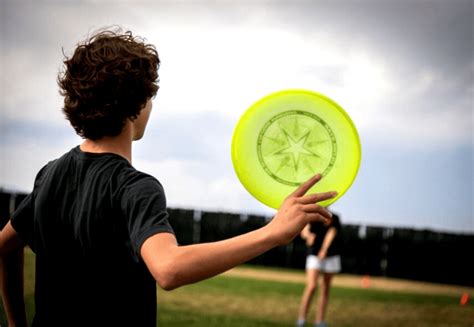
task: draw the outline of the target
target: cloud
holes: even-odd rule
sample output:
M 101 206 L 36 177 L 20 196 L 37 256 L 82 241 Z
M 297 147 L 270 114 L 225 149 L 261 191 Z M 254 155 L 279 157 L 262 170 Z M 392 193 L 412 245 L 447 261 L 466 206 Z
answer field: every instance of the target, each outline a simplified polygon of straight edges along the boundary
M 424 164 L 413 167 L 410 161 L 422 162 L 436 160 L 438 153 L 445 153 L 441 162 L 454 163 L 459 157 L 463 160 L 473 153 L 473 82 L 472 1 L 455 1 L 448 2 L 356 2 L 350 1 L 219 3 L 211 2 L 185 3 L 138 1 L 121 1 L 113 6 L 97 1 L 72 1 L 65 3 L 42 1 L 5 1 L 1 3 L 0 39 L 2 46 L 0 54 L 0 184 L 30 189 L 35 173 L 46 161 L 59 155 L 79 141 L 61 113 L 62 102 L 56 83 L 56 74 L 61 67 L 62 49 L 70 56 L 76 44 L 97 28 L 105 25 L 120 24 L 156 45 L 162 59 L 161 84 L 145 139 L 133 146 L 137 168 L 150 172 L 165 184 L 171 205 L 269 212 L 246 192 L 235 177 L 230 159 L 230 142 L 234 126 L 242 114 L 252 103 L 268 93 L 287 88 L 306 88 L 326 94 L 337 102 L 350 114 L 360 131 L 364 155 L 363 167 L 369 167 L 340 202 L 345 211 L 369 221 L 380 221 L 389 215 L 394 223 L 408 214 L 402 210 L 387 210 L 379 183 L 395 170 L 409 176 L 415 185 L 422 171 L 424 189 L 435 189 L 429 176 L 445 171 L 446 180 L 455 180 L 467 191 L 472 170 L 467 165 L 451 170 L 444 167 L 429 171 Z M 430 209 L 430 202 L 438 202 L 439 194 L 427 192 L 416 214 L 437 217 L 441 211 Z M 403 197 L 404 182 L 394 177 L 384 187 L 393 201 Z M 380 204 L 364 208 L 367 198 L 378 198 Z M 401 158 L 380 160 L 380 156 L 398 154 Z M 451 155 L 454 148 L 464 153 L 458 157 Z M 463 203 L 461 213 L 465 216 L 469 203 Z M 412 194 L 412 210 L 417 204 L 416 195 Z
M 17 142 L 13 142 L 8 144 L 0 144 L 0 187 L 5 187 L 12 190 L 16 190 L 24 192 L 28 192 L 32 190 L 35 177 L 39 170 L 50 161 L 61 156 L 66 151 L 77 145 L 77 139 L 72 136 L 64 138 L 50 138 L 48 142 L 41 142 L 34 138 L 25 138 L 21 135 L 18 135 Z
M 165 4 L 143 6 L 137 3 L 133 8 L 123 3 L 114 9 L 96 4 L 92 12 L 83 4 L 39 7 L 34 16 L 17 14 L 27 5 L 12 8 L 9 12 L 23 23 L 6 21 L 7 32 L 2 37 L 9 50 L 2 53 L 4 96 L 2 102 L 2 117 L 32 120 L 47 124 L 63 122 L 59 109 L 63 100 L 58 96 L 55 80 L 62 61 L 61 46 L 70 53 L 75 43 L 107 16 L 106 21 L 125 20 L 157 44 L 163 63 L 160 72 L 162 86 L 156 103 L 165 111 L 183 115 L 204 111 L 226 115 L 236 121 L 247 107 L 259 98 L 273 91 L 288 88 L 308 88 L 327 94 L 347 110 L 362 133 L 382 142 L 403 142 L 407 147 L 416 143 L 410 141 L 418 134 L 419 143 L 430 147 L 449 146 L 453 141 L 466 143 L 471 141 L 472 120 L 467 106 L 472 105 L 472 64 L 457 52 L 467 49 L 465 44 L 451 43 L 448 50 L 422 39 L 428 29 L 444 31 L 444 24 L 427 18 L 421 21 L 416 14 L 407 13 L 404 6 L 394 6 L 400 15 L 404 13 L 402 30 L 411 29 L 414 35 L 404 35 L 393 29 L 394 18 L 385 7 L 375 6 L 373 17 L 385 18 L 388 23 L 375 27 L 378 22 L 357 23 L 363 13 L 358 9 L 343 23 L 337 23 L 325 16 L 340 14 L 341 7 L 324 3 L 315 7 L 309 4 L 289 7 L 289 14 L 284 10 L 287 6 L 258 5 L 248 7 L 250 11 L 246 20 L 242 9 L 246 6 L 231 6 L 240 10 L 233 12 L 226 6 L 175 5 Z M 437 65 L 441 53 L 453 52 L 460 61 L 454 69 L 463 74 L 452 74 L 453 62 L 447 58 L 443 65 Z M 420 60 L 411 47 L 418 41 L 423 52 L 429 50 L 432 55 Z M 64 24 L 73 15 L 79 15 L 82 19 L 76 23 Z M 457 24 L 454 29 L 465 35 L 462 24 Z M 435 12 L 451 19 L 454 13 Z M 230 17 L 234 24 L 224 24 L 225 17 Z M 10 35 L 13 25 L 23 26 Z M 387 32 L 384 43 L 378 43 L 382 38 L 381 33 Z M 416 4 L 415 9 L 419 12 L 426 7 Z M 458 42 L 465 41 L 465 36 L 457 36 Z M 37 30 L 38 38 L 33 38 L 33 29 Z M 347 33 L 350 26 L 359 28 Z M 55 18 L 48 15 L 54 8 Z M 400 49 L 391 53 L 387 49 Z M 430 33 L 425 38 L 434 38 Z

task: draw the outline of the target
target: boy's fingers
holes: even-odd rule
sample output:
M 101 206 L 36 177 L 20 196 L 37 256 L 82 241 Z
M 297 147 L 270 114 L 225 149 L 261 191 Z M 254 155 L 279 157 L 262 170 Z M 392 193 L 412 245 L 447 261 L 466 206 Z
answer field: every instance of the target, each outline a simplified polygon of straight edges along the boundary
M 310 223 L 311 222 L 326 222 L 328 219 L 321 215 L 322 214 L 316 213 L 309 213 L 308 212 L 307 217 Z
M 302 204 L 310 204 L 320 202 L 329 199 L 333 198 L 337 196 L 337 192 L 333 191 L 329 192 L 319 193 L 309 194 L 304 196 L 299 199 L 298 202 Z
M 323 207 L 317 204 L 308 204 L 303 206 L 303 211 L 305 211 L 307 213 L 318 213 L 325 217 L 325 218 L 330 219 L 332 218 L 332 214 L 330 211 Z
M 302 184 L 289 196 L 292 197 L 298 197 L 302 196 L 314 185 L 321 179 L 322 175 L 318 173 Z

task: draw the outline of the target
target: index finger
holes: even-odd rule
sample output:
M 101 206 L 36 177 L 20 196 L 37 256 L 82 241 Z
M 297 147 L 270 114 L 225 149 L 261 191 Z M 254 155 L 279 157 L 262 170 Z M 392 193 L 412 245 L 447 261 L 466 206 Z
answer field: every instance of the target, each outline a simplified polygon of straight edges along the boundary
M 298 197 L 302 196 L 314 185 L 322 178 L 322 174 L 318 173 L 302 184 L 291 194 L 290 193 L 290 197 Z
M 319 202 L 330 199 L 335 197 L 338 193 L 334 191 L 329 192 L 309 194 L 308 194 L 298 200 L 299 203 L 306 204 L 310 204 Z

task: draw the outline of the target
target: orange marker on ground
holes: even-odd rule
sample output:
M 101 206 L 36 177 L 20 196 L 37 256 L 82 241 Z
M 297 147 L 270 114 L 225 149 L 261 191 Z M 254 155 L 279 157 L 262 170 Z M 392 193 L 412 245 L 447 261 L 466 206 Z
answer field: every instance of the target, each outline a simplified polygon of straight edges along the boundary
M 363 288 L 367 288 L 370 287 L 371 282 L 370 277 L 369 275 L 365 275 L 362 279 L 361 281 L 361 285 Z
M 469 300 L 469 294 L 467 293 L 463 293 L 460 299 L 460 305 L 462 306 L 467 305 L 467 304 Z

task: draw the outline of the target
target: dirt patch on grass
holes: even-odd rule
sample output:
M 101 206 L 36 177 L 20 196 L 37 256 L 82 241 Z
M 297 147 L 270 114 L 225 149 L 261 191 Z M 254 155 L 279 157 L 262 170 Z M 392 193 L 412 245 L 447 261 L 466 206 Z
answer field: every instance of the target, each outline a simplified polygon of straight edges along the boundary
M 343 274 L 338 274 L 333 281 L 333 286 L 356 288 L 364 288 L 377 289 L 410 293 L 433 294 L 460 295 L 466 293 L 474 295 L 474 288 L 452 285 L 430 283 L 381 277 L 362 276 Z M 275 281 L 299 283 L 305 283 L 306 279 L 304 271 L 298 272 L 272 270 L 255 268 L 245 266 L 235 268 L 223 274 L 224 276 L 248 278 Z

